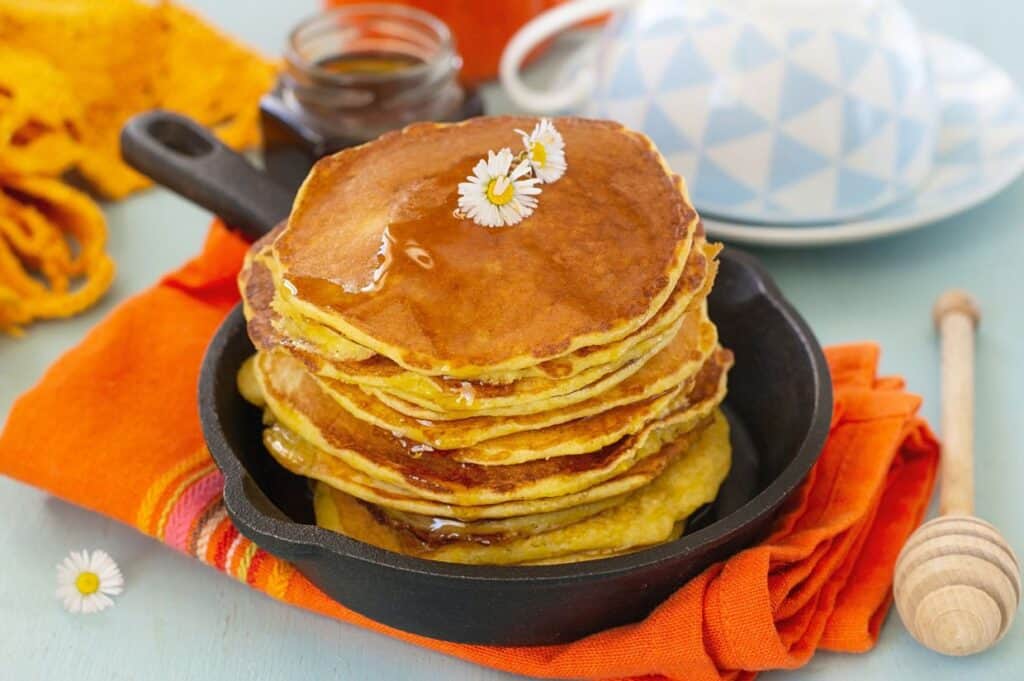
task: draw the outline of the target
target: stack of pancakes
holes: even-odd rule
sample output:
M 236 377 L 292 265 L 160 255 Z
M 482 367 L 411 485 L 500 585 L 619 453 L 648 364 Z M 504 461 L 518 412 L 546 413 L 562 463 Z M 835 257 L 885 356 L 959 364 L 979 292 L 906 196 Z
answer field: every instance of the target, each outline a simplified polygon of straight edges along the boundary
M 250 337 L 258 350 L 238 374 L 242 395 L 265 410 L 264 445 L 282 467 L 316 481 L 314 496 L 317 524 L 384 548 L 437 560 L 466 563 L 527 564 L 574 561 L 624 553 L 677 538 L 690 514 L 713 499 L 730 466 L 728 426 L 719 412 L 732 355 L 720 346 L 705 302 L 715 277 L 719 247 L 708 243 L 679 176 L 673 176 L 647 138 L 612 123 L 569 118 L 554 121 L 565 141 L 569 169 L 559 181 L 544 186 L 537 211 L 515 227 L 485 228 L 454 213 L 458 185 L 488 151 L 521 144 L 515 129 L 532 129 L 534 119 L 493 116 L 454 125 L 420 124 L 319 161 L 302 188 L 289 219 L 252 248 L 240 278 Z

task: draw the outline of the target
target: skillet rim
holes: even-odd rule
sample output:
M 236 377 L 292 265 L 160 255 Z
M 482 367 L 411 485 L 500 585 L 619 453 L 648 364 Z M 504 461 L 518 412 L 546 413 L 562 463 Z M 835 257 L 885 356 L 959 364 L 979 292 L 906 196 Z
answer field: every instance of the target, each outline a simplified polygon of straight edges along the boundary
M 763 490 L 727 516 L 677 540 L 621 556 L 549 566 L 494 566 L 447 563 L 419 558 L 380 549 L 317 526 L 272 517 L 258 507 L 266 505 L 276 509 L 251 476 L 227 438 L 216 405 L 217 388 L 226 379 L 234 386 L 235 376 L 223 377 L 220 363 L 228 346 L 246 333 L 240 302 L 234 307 L 219 326 L 203 357 L 198 387 L 200 422 L 207 445 L 224 478 L 223 501 L 234 524 L 244 535 L 269 552 L 291 561 L 315 557 L 335 561 L 356 560 L 389 570 L 485 585 L 527 581 L 548 584 L 603 580 L 677 560 L 690 554 L 702 554 L 720 545 L 777 510 L 803 480 L 820 455 L 831 424 L 833 394 L 830 374 L 821 346 L 804 320 L 782 294 L 763 265 L 752 254 L 727 246 L 719 258 L 731 260 L 749 275 L 756 288 L 751 297 L 763 297 L 783 318 L 810 357 L 813 386 L 813 414 L 792 461 Z

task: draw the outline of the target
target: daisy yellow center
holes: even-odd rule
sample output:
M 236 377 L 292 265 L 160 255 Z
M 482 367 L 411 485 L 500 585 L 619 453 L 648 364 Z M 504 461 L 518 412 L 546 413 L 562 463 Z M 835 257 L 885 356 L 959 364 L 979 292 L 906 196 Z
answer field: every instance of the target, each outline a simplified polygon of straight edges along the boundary
M 491 180 L 487 185 L 486 196 L 491 203 L 500 206 L 507 204 L 514 198 L 515 193 L 513 184 L 507 177 L 499 177 Z
M 90 595 L 95 593 L 99 590 L 100 582 L 98 575 L 95 573 L 86 571 L 81 573 L 76 577 L 75 584 L 76 589 L 83 595 Z
M 539 141 L 534 141 L 530 147 L 530 154 L 533 161 L 542 167 L 546 165 L 547 155 L 546 147 Z

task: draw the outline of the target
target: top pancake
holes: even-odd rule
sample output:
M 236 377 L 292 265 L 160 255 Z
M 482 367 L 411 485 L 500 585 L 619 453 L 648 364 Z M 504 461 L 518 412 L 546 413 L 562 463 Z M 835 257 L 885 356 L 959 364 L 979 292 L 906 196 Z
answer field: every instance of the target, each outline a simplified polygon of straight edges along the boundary
M 341 362 L 324 358 L 324 348 L 313 347 L 310 340 L 288 336 L 281 328 L 282 317 L 273 307 L 273 285 L 269 271 L 259 258 L 248 258 L 239 279 L 244 298 L 250 336 L 259 349 L 284 348 L 303 362 L 312 373 L 361 387 L 370 392 L 381 390 L 393 397 L 434 412 L 445 411 L 451 418 L 486 415 L 490 409 L 499 408 L 505 413 L 534 413 L 548 409 L 549 399 L 565 404 L 569 401 L 581 401 L 598 390 L 608 388 L 640 370 L 644 362 L 669 344 L 685 324 L 698 323 L 699 312 L 717 269 L 716 255 L 719 249 L 697 237 L 683 273 L 667 304 L 640 330 L 620 341 L 598 348 L 582 348 L 561 359 L 585 363 L 620 344 L 625 347 L 607 356 L 614 361 L 604 364 L 598 363 L 566 378 L 530 377 L 507 383 L 497 384 L 422 375 L 407 370 L 379 355 L 360 362 Z M 568 392 L 574 395 L 567 401 Z
M 544 186 L 536 212 L 518 225 L 491 229 L 454 216 L 458 185 L 488 151 L 522 146 L 515 129 L 532 129 L 535 118 L 487 117 L 452 125 L 419 124 L 320 160 L 304 183 L 286 226 L 271 248 L 280 278 L 277 292 L 304 315 L 409 369 L 423 373 L 469 378 L 496 370 L 528 367 L 583 347 L 611 343 L 641 328 L 665 303 L 684 268 L 697 220 L 680 178 L 672 174 L 647 137 L 609 122 L 564 117 L 554 121 L 565 140 L 569 169 L 559 181 Z

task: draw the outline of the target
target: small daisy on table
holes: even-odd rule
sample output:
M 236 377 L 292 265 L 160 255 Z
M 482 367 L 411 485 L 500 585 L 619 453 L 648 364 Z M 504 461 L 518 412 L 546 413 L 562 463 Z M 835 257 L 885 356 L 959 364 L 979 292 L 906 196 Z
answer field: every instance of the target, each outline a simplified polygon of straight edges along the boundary
M 80 552 L 72 551 L 57 567 L 57 583 L 56 598 L 61 599 L 66 610 L 73 613 L 84 613 L 88 614 L 101 611 L 114 605 L 111 596 L 119 595 L 123 589 L 124 579 L 116 563 L 105 551 L 95 550 L 91 553 L 85 550 Z

